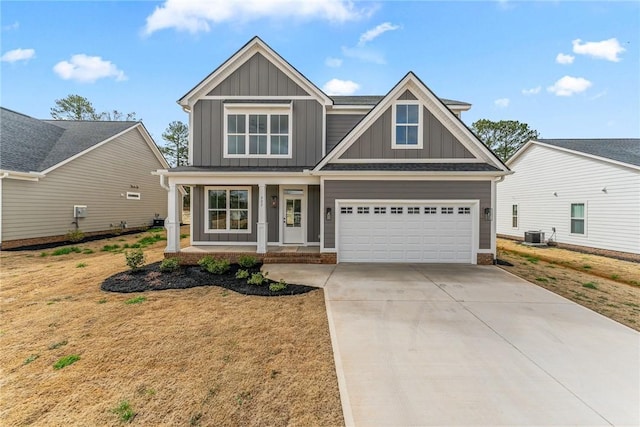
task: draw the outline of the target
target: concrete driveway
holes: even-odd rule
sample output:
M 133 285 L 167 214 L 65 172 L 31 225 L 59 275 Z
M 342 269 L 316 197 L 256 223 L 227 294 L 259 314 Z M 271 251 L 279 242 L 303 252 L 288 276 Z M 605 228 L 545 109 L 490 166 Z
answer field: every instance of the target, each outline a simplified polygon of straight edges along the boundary
M 336 266 L 318 266 L 303 273 L 318 285 L 324 284 L 329 320 L 346 425 L 368 426 L 481 425 L 554 426 L 640 425 L 640 334 L 611 320 L 492 266 L 450 265 L 400 265 L 340 264 Z

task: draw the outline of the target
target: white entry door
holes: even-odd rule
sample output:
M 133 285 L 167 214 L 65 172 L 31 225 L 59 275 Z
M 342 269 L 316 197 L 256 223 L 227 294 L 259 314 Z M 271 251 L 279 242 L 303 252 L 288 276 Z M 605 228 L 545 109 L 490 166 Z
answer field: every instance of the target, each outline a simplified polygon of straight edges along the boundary
M 285 189 L 283 206 L 284 210 L 283 225 L 283 244 L 303 244 L 304 242 L 304 195 L 304 190 L 300 189 Z

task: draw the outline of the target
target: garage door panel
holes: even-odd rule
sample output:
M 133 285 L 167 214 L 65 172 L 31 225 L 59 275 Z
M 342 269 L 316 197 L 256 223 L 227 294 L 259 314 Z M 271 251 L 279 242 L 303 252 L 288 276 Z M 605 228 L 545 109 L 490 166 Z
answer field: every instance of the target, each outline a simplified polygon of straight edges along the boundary
M 345 207 L 339 209 L 340 221 L 338 225 L 338 251 L 340 262 L 446 262 L 471 263 L 473 226 L 471 207 L 454 205 L 441 206 L 437 204 L 420 202 L 409 204 L 367 202 L 347 205 L 352 213 L 344 213 Z

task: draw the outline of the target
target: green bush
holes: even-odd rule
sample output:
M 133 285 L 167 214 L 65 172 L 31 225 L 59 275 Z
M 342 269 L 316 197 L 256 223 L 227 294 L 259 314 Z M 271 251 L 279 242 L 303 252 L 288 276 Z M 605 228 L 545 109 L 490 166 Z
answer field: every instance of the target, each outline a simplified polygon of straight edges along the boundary
M 69 230 L 67 234 L 66 235 L 67 240 L 68 240 L 75 243 L 83 240 L 85 236 L 84 232 L 83 232 L 79 229 L 75 230 Z
M 246 268 L 250 268 L 254 267 L 257 263 L 258 262 L 256 257 L 249 255 L 242 255 L 238 257 L 238 263 L 241 267 Z
M 287 288 L 287 283 L 282 279 L 278 282 L 274 282 L 269 285 L 269 290 L 272 292 L 278 292 L 283 290 Z
M 178 258 L 166 258 L 161 262 L 160 267 L 160 271 L 163 272 L 173 272 L 179 269 L 180 266 Z
M 228 259 L 216 259 L 210 256 L 206 256 L 198 261 L 198 265 L 202 268 L 210 273 L 219 275 L 224 273 L 228 271 L 230 267 L 230 263 Z
M 243 269 L 239 269 L 236 273 L 235 277 L 238 279 L 245 279 L 249 277 L 249 273 L 247 270 Z
M 247 281 L 248 284 L 261 286 L 267 279 L 266 278 L 267 273 L 256 272 L 258 273 L 253 273 L 249 279 Z
M 126 263 L 132 271 L 135 271 L 142 267 L 145 261 L 145 255 L 141 249 L 136 249 L 129 251 L 125 251 L 125 255 Z

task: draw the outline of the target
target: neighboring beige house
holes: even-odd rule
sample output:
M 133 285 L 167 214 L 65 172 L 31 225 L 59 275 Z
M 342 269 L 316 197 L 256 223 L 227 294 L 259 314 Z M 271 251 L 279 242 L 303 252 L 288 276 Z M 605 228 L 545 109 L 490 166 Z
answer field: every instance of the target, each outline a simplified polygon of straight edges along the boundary
M 127 121 L 72 121 L 40 120 L 0 107 L 0 248 L 5 249 L 66 240 L 66 233 L 77 228 L 87 234 L 109 233 L 120 228 L 137 228 L 151 226 L 155 219 L 165 219 L 167 211 L 167 191 L 162 188 L 158 177 L 150 172 L 169 166 L 142 123 Z

